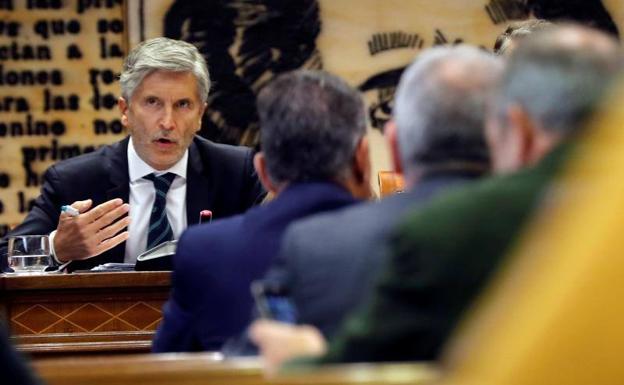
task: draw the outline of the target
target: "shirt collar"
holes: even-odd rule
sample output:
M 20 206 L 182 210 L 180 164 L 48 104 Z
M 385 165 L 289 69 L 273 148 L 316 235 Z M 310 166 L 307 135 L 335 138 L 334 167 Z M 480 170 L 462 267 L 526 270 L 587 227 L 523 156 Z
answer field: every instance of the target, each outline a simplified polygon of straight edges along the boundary
M 187 170 L 188 148 L 184 153 L 181 159 L 168 169 L 160 171 L 153 168 L 149 165 L 139 156 L 134 147 L 132 137 L 130 137 L 127 150 L 128 166 L 130 182 L 135 182 L 152 173 L 161 174 L 169 172 L 173 173 L 181 178 L 186 179 Z

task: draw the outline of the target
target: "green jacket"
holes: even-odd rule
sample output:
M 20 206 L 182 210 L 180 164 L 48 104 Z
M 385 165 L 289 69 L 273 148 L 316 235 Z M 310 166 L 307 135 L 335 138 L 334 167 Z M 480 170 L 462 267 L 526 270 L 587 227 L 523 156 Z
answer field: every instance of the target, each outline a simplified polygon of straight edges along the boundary
M 490 178 L 453 193 L 442 196 L 423 209 L 409 215 L 406 220 L 397 230 L 392 243 L 393 253 L 379 282 L 372 302 L 344 324 L 336 339 L 331 342 L 328 354 L 321 358 L 319 362 L 345 362 L 431 360 L 436 359 L 443 345 L 465 311 L 502 261 L 533 211 L 538 209 L 547 188 L 569 152 L 570 145 L 561 145 L 534 167 L 509 175 Z

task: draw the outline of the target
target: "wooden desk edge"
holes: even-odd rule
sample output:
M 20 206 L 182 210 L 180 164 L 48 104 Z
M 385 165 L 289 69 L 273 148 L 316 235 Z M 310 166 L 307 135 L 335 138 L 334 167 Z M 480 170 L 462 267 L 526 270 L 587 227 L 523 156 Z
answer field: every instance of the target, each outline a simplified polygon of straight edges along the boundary
M 6 291 L 23 290 L 73 289 L 78 288 L 103 288 L 126 287 L 165 287 L 170 286 L 171 280 L 171 272 L 167 271 L 159 271 L 157 272 L 121 272 L 99 273 L 46 274 L 34 275 L 22 275 L 0 274 L 0 290 Z
M 214 353 L 179 353 L 177 354 L 149 354 L 128 356 L 90 357 L 39 360 L 33 364 L 42 378 L 52 384 L 76 384 L 80 383 L 99 384 L 141 384 L 145 383 L 162 384 L 194 384 L 198 383 L 225 384 L 304 384 L 420 384 L 429 383 L 437 378 L 437 372 L 433 365 L 425 363 L 367 364 L 332 365 L 319 368 L 313 368 L 277 376 L 268 380 L 264 378 L 260 361 L 256 359 L 241 359 L 222 361 L 219 355 Z

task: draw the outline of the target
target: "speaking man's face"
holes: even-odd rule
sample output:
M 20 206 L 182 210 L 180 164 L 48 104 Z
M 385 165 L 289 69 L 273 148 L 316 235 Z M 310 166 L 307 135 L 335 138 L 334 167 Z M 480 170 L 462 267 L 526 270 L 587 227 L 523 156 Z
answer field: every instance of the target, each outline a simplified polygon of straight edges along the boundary
M 164 170 L 174 165 L 183 155 L 201 125 L 201 118 L 205 109 L 205 105 L 199 98 L 197 82 L 195 76 L 190 72 L 175 72 L 158 70 L 147 75 L 136 89 L 129 103 L 122 98 L 118 99 L 122 117 L 122 124 L 127 127 L 132 138 L 134 146 L 139 156 L 148 164 L 156 170 Z

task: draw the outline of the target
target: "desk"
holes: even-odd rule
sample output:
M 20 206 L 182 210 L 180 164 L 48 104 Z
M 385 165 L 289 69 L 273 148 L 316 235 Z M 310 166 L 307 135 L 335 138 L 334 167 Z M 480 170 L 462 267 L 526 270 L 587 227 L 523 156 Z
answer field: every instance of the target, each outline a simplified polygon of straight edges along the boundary
M 172 354 L 159 354 L 105 357 L 101 356 L 93 357 L 39 360 L 33 363 L 34 368 L 48 385 L 202 385 L 206 384 L 217 385 L 353 385 L 420 385 L 429 384 L 439 376 L 437 367 L 424 363 L 366 364 L 354 364 L 327 366 L 308 369 L 278 376 L 269 380 L 264 378 L 260 362 L 255 359 L 241 359 L 222 361 L 212 353 L 174 353 Z
M 161 309 L 169 294 L 170 286 L 170 272 L 116 272 L 112 273 L 92 273 L 58 274 L 20 276 L 0 274 L 0 313 L 8 323 L 13 335 L 12 339 L 18 349 L 34 356 L 64 355 L 92 353 L 97 354 L 108 354 L 145 352 L 149 351 L 155 330 L 162 317 Z

